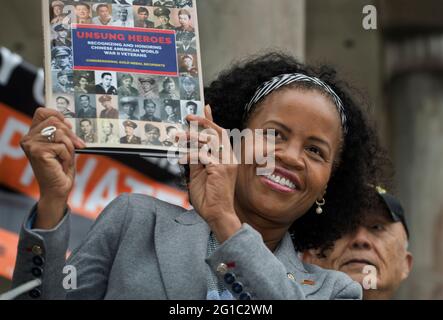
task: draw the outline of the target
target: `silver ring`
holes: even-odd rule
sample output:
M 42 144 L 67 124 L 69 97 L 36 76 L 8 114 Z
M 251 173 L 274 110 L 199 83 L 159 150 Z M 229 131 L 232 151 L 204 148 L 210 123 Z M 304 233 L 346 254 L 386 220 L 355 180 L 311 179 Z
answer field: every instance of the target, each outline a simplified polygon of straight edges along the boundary
M 55 132 L 56 134 L 57 128 L 54 126 L 50 126 L 45 128 L 41 131 L 41 134 L 42 136 L 47 138 L 49 142 L 54 142 L 55 136 Z

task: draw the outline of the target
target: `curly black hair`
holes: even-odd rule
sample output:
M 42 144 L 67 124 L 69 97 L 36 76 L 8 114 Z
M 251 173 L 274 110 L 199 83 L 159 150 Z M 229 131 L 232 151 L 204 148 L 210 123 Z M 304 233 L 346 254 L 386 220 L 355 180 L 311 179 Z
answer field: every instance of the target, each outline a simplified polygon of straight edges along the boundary
M 300 73 L 318 78 L 330 86 L 342 100 L 346 111 L 348 133 L 344 138 L 340 156 L 334 167 L 325 197 L 326 203 L 323 207 L 324 214 L 320 215 L 315 213 L 316 204 L 304 215 L 293 223 L 289 230 L 296 250 L 301 251 L 320 248 L 324 250 L 332 247 L 333 243 L 343 235 L 354 230 L 359 223 L 363 212 L 377 203 L 378 197 L 372 186 L 380 185 L 391 188 L 391 179 L 390 162 L 379 142 L 375 131 L 370 123 L 362 106 L 356 103 L 350 93 L 351 89 L 346 83 L 337 79 L 336 72 L 333 68 L 327 66 L 313 67 L 304 65 L 291 56 L 280 52 L 269 52 L 264 54 L 250 57 L 233 65 L 227 70 L 223 72 L 205 90 L 205 97 L 206 103 L 211 105 L 214 121 L 223 128 L 232 130 L 236 128 L 242 130 L 247 127 L 247 119 L 243 119 L 243 110 L 259 86 L 275 76 L 288 73 Z M 315 90 L 315 86 L 301 85 L 304 89 Z M 186 178 L 189 170 L 185 170 Z

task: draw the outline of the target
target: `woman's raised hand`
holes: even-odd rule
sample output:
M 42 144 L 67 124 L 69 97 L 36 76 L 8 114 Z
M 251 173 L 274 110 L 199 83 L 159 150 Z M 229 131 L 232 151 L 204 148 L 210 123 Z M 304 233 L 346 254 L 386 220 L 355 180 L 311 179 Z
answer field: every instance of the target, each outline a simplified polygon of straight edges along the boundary
M 75 148 L 86 148 L 86 144 L 71 131 L 72 126 L 64 117 L 61 113 L 51 109 L 45 108 L 39 108 L 35 113 L 28 134 L 23 137 L 21 141 L 21 146 L 29 160 L 40 189 L 40 199 L 38 205 L 38 212 L 34 227 L 44 229 L 50 229 L 56 226 L 62 218 L 66 207 L 69 194 L 73 187 L 75 175 Z M 53 136 L 48 138 L 41 134 L 43 129 L 55 126 L 56 130 Z
M 188 186 L 192 205 L 196 210 L 209 225 L 221 243 L 237 232 L 241 227 L 241 223 L 235 212 L 234 203 L 234 197 L 238 167 L 238 162 L 232 149 L 227 131 L 213 122 L 211 110 L 210 106 L 205 106 L 205 117 L 201 117 L 193 115 L 187 116 L 187 120 L 191 123 L 191 130 L 185 134 L 187 140 L 193 141 L 198 141 L 198 148 L 189 150 L 191 151 L 186 156 L 187 163 L 190 164 L 190 181 Z M 198 132 L 192 129 L 193 122 L 204 128 L 203 132 Z

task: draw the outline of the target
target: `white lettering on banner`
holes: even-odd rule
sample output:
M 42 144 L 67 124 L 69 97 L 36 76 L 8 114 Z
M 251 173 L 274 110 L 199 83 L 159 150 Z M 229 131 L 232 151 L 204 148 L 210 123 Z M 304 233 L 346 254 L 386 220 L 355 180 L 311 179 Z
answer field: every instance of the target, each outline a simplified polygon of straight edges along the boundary
M 32 167 L 30 163 L 28 162 L 24 171 L 20 179 L 20 183 L 24 186 L 28 186 L 27 187 L 31 185 L 34 179 L 34 175 Z
M 34 98 L 37 102 L 39 104 L 42 106 L 45 105 L 45 98 L 43 93 L 44 89 L 44 73 L 43 69 L 39 69 L 37 73 L 37 76 L 34 82 L 33 87 L 33 94 Z
M 134 193 L 138 193 L 152 196 L 154 192 L 154 190 L 151 186 L 140 181 L 134 179 L 130 177 L 127 177 L 125 181 L 125 185 L 131 188 L 131 192 Z
M 117 189 L 119 173 L 116 169 L 110 169 L 101 180 L 94 189 L 87 201 L 85 205 L 86 210 L 93 212 L 100 210 L 108 205 L 113 199 L 117 197 Z
M 109 159 L 92 156 L 81 155 L 77 159 L 77 173 L 69 203 L 73 211 L 90 219 L 94 219 L 100 211 L 122 192 L 140 193 L 155 197 L 180 206 L 190 206 L 186 201 L 186 194 L 179 190 L 161 183 L 156 182 L 119 163 Z M 19 139 L 29 131 L 29 123 L 24 116 L 18 115 L 7 107 L 0 104 L 0 114 L 4 117 L 0 129 L 0 169 L 3 173 L 0 177 L 2 183 L 33 198 L 38 198 L 39 191 L 32 168 L 19 143 Z
M 12 141 L 13 137 L 17 134 L 24 136 L 28 132 L 29 128 L 26 124 L 13 118 L 9 118 L 6 123 L 3 131 L 0 135 L 0 162 L 5 155 L 14 159 L 20 159 L 24 157 L 24 153 L 20 146 L 13 146 Z
M 156 198 L 163 201 L 176 205 L 181 206 L 182 204 L 180 200 L 175 196 L 169 193 L 163 192 L 160 189 L 156 195 Z
M 70 198 L 71 204 L 75 207 L 81 207 L 82 205 L 86 187 L 90 177 L 97 165 L 97 160 L 93 158 L 89 158 L 86 162 L 82 170 L 83 171 L 77 171 L 75 182 L 73 190 L 71 200 Z
M 178 164 L 178 159 L 174 162 L 171 157 L 171 159 L 164 158 L 166 159 L 159 158 L 155 158 L 143 157 L 144 160 L 150 163 L 154 164 L 163 169 L 168 171 L 171 174 L 178 176 L 181 174 L 181 170 L 179 165 Z
M 4 47 L 0 48 L 0 54 L 2 57 L 2 63 L 0 71 L 0 85 L 6 86 L 8 83 L 13 72 L 16 67 L 22 63 L 23 59 L 18 55 L 14 54 L 10 51 Z

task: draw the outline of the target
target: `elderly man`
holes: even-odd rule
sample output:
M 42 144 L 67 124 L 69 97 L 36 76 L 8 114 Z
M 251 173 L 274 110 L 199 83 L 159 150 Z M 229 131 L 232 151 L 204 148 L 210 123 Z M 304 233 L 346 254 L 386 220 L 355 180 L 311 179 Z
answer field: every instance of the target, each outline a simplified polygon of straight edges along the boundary
M 376 188 L 381 200 L 373 209 L 365 214 L 360 224 L 354 232 L 345 235 L 334 243 L 333 248 L 324 252 L 317 250 L 311 250 L 304 252 L 303 257 L 305 262 L 318 265 L 324 268 L 341 271 L 347 274 L 354 280 L 363 285 L 363 299 L 367 300 L 386 299 L 392 298 L 402 282 L 407 278 L 411 270 L 413 259 L 412 255 L 408 250 L 408 244 L 409 234 L 402 206 L 398 200 L 381 188 Z
M 132 15 L 130 14 L 131 10 L 131 6 L 121 5 L 117 5 L 119 6 L 114 6 L 115 11 L 116 9 L 116 14 L 115 19 L 111 24 L 112 26 L 125 27 L 133 27 L 134 25 Z

